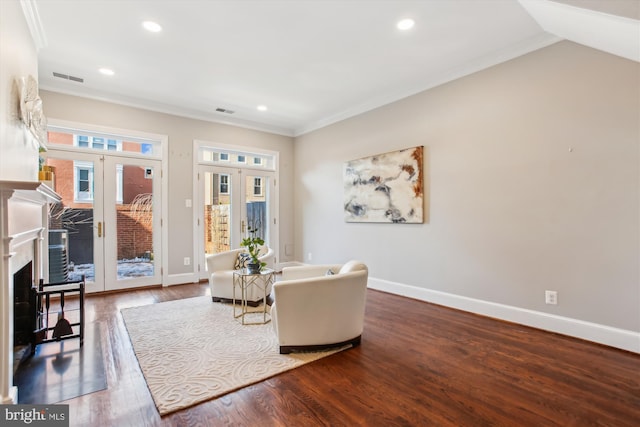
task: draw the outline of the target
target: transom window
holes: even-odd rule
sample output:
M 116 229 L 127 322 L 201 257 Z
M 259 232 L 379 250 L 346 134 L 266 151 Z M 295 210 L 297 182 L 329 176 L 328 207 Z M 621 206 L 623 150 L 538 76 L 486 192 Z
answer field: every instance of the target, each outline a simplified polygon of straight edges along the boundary
M 270 170 L 275 170 L 275 156 L 268 154 L 245 152 L 236 152 L 224 149 L 217 149 L 213 147 L 209 147 L 205 146 L 200 148 L 199 153 L 199 161 L 203 163 L 218 164 L 223 164 L 226 166 L 236 165 L 240 167 L 256 168 Z
M 131 156 L 152 157 L 159 158 L 162 154 L 161 142 L 134 137 L 126 137 L 108 134 L 91 133 L 87 132 L 77 133 L 72 130 L 60 127 L 52 126 L 48 126 L 48 144 L 54 148 L 63 147 L 68 149 L 73 147 L 81 151 L 87 150 L 98 151 L 106 151 Z
M 90 148 L 96 150 L 123 151 L 123 147 L 122 140 L 118 140 L 109 138 L 98 137 L 82 135 L 74 135 L 75 143 L 76 146 L 82 148 Z

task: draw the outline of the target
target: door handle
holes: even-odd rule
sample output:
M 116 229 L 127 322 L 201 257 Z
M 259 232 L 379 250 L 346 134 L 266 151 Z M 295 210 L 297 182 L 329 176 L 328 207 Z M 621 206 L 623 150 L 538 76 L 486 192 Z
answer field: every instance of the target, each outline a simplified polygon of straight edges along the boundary
M 102 230 L 103 232 L 102 226 L 102 222 L 98 222 L 98 237 L 102 237 Z
M 245 222 L 243 219 L 241 222 L 241 232 L 244 233 L 245 233 L 245 229 L 246 227 Z

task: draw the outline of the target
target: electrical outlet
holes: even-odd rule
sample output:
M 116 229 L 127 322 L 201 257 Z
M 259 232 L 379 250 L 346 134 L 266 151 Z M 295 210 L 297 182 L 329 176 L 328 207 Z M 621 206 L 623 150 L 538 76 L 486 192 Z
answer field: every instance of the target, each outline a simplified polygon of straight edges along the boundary
M 545 290 L 545 302 L 546 304 L 557 305 L 558 301 L 558 298 L 557 291 L 551 291 L 547 290 L 546 292 Z
M 312 261 L 312 254 L 310 251 L 308 254 L 308 261 Z
M 189 266 L 190 264 L 190 257 L 185 257 L 184 260 L 184 264 L 185 266 Z

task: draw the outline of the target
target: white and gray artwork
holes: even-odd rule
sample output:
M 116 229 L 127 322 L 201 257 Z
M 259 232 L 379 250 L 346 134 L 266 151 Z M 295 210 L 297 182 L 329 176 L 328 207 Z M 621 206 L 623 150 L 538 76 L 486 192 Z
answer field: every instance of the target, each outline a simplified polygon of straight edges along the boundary
M 423 223 L 423 147 L 420 146 L 350 161 L 344 164 L 344 207 L 345 221 L 350 222 L 414 223 Z

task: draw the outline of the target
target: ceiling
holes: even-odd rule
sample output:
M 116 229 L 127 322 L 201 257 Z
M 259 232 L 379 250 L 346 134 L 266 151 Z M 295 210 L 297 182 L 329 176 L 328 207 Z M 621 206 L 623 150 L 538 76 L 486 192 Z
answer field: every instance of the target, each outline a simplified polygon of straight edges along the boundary
M 415 1 L 387 0 L 243 0 L 75 0 L 22 0 L 23 9 L 38 48 L 39 84 L 42 89 L 108 101 L 188 117 L 231 124 L 291 136 L 299 135 L 552 44 L 566 38 L 626 57 L 630 55 L 614 51 L 638 28 L 638 39 L 625 48 L 640 62 L 639 0 L 586 0 L 585 4 L 574 0 L 429 0 Z M 618 39 L 607 41 L 593 21 L 615 26 L 615 31 L 605 28 L 607 34 L 619 32 Z M 147 19 L 161 24 L 162 32 L 148 33 L 140 24 Z M 396 22 L 411 17 L 416 25 L 409 31 L 397 30 Z M 83 79 L 83 83 L 54 76 L 53 72 Z M 106 66 L 116 74 L 105 77 L 98 70 Z M 267 107 L 266 111 L 258 111 L 259 104 Z

